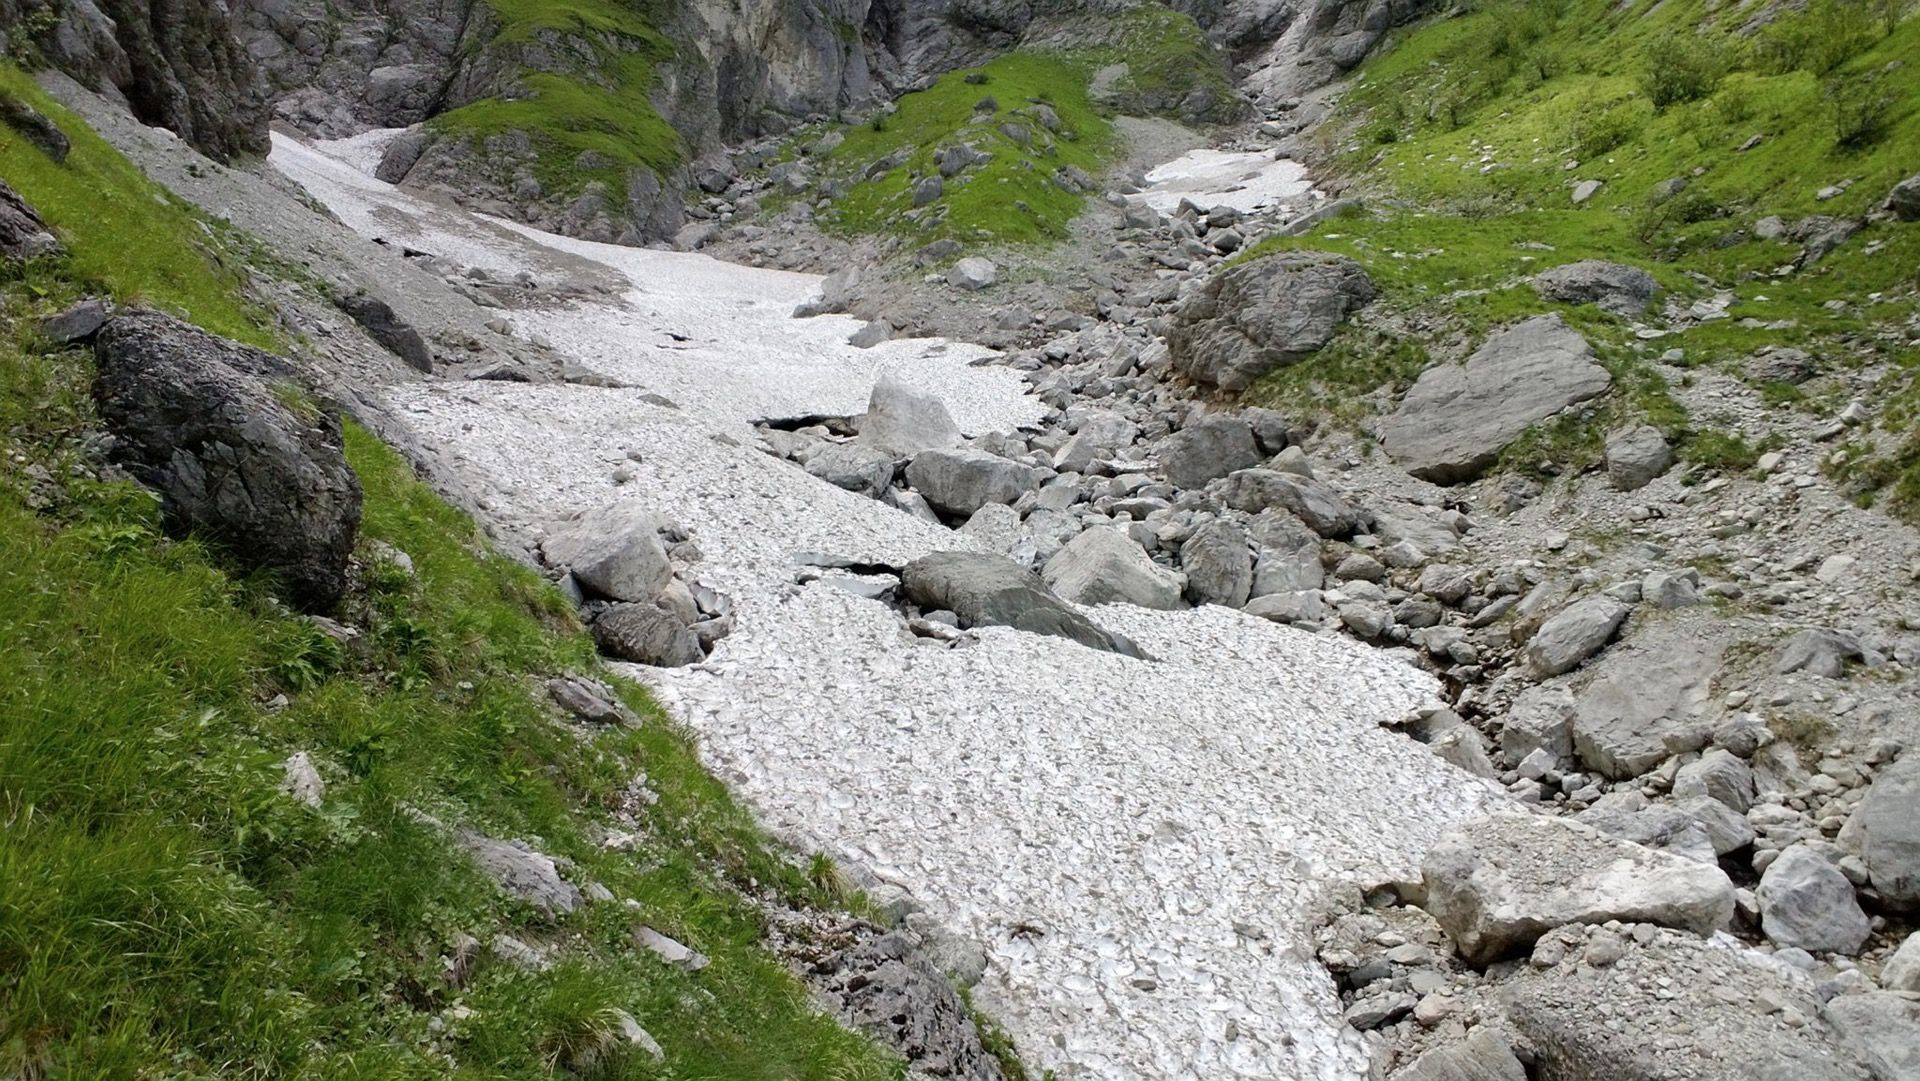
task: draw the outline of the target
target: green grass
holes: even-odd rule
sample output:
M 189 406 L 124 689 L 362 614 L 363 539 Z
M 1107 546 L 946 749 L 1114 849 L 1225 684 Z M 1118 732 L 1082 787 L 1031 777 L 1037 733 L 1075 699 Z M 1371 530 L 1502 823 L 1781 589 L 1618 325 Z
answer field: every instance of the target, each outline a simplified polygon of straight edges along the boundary
M 0 572 L 0 906 L 0 1075 L 15 1077 L 543 1078 L 574 1064 L 601 1078 L 899 1078 L 899 1061 L 819 1014 L 800 983 L 765 950 L 759 897 L 814 907 L 841 901 L 768 841 L 698 761 L 694 741 L 631 683 L 618 688 L 644 725 L 575 735 L 544 701 L 540 677 L 592 668 L 594 651 L 567 604 L 535 573 L 491 551 L 473 523 L 435 497 L 393 450 L 349 424 L 346 452 L 366 491 L 361 580 L 341 613 L 362 635 L 343 646 L 195 543 L 163 537 L 155 499 L 128 483 L 94 480 L 82 449 L 93 428 L 88 352 L 47 349 L 30 328 L 56 304 L 88 287 L 169 304 L 214 326 L 253 326 L 217 244 L 128 255 L 128 282 L 101 256 L 125 221 L 113 201 L 137 193 L 154 232 L 180 240 L 198 223 L 154 193 L 69 117 L 59 116 L 79 150 L 68 166 L 20 168 L 15 144 L 0 151 L 5 177 L 57 204 L 72 257 L 9 269 L 0 290 Z M 572 879 L 604 884 L 617 898 L 550 920 L 495 891 L 426 817 L 528 841 L 573 863 Z M 524 972 L 482 951 L 462 988 L 444 978 L 441 958 L 463 934 L 485 942 L 504 932 L 553 950 L 553 968 Z M 296 749 L 312 754 L 328 784 L 323 806 L 312 810 L 279 793 L 283 762 Z M 629 941 L 642 921 L 711 956 L 698 974 L 667 966 Z M 634 1016 L 664 1047 L 665 1062 L 621 1051 L 607 1038 L 619 1010 Z M 610 827 L 637 831 L 635 852 L 609 852 L 596 841 Z M 375 540 L 408 553 L 412 575 L 376 555 Z
M 1794 345 L 1813 353 L 1827 373 L 1886 364 L 1895 398 L 1881 432 L 1844 471 L 1864 500 L 1885 488 L 1908 513 L 1920 513 L 1920 445 L 1895 417 L 1914 415 L 1912 383 L 1920 363 L 1901 329 L 1915 316 L 1920 229 L 1894 222 L 1868 228 L 1818 263 L 1783 276 L 1799 245 L 1754 239 L 1751 226 L 1763 216 L 1862 215 L 1874 209 L 1897 181 L 1920 170 L 1920 66 L 1920 18 L 1889 26 L 1877 4 L 1815 2 L 1804 15 L 1785 14 L 1765 36 L 1744 39 L 1698 0 L 1675 0 L 1649 8 L 1597 0 L 1481 0 L 1456 17 L 1437 17 L 1397 30 L 1366 65 L 1321 136 L 1331 171 L 1368 199 L 1369 212 L 1324 223 L 1311 237 L 1268 241 L 1242 258 L 1290 248 L 1328 249 L 1353 255 L 1380 284 L 1385 308 L 1423 328 L 1421 337 L 1469 349 L 1497 325 L 1558 308 L 1602 349 L 1619 382 L 1637 387 L 1626 403 L 1602 403 L 1585 427 L 1646 419 L 1682 439 L 1711 439 L 1708 429 L 1667 413 L 1671 395 L 1649 389 L 1646 359 L 1669 349 L 1681 349 L 1685 366 L 1741 371 L 1746 357 L 1764 345 Z M 1652 342 L 1636 342 L 1619 320 L 1591 309 L 1566 309 L 1539 299 L 1524 281 L 1542 269 L 1583 258 L 1611 259 L 1647 268 L 1670 295 L 1688 303 L 1723 289 L 1735 294 L 1728 316 Z M 1849 144 L 1833 103 L 1859 85 L 1889 100 L 1878 139 Z M 1534 435 L 1510 457 L 1590 458 L 1598 435 L 1575 421 Z M 1366 368 L 1337 357 L 1320 396 L 1366 394 Z M 1310 374 L 1290 369 L 1250 392 L 1273 401 L 1298 396 Z M 1824 382 L 1795 392 L 1755 387 L 1777 409 L 1804 407 L 1798 396 L 1823 394 Z M 1591 201 L 1572 205 L 1570 183 L 1589 178 L 1605 182 Z M 1659 108 L 1648 95 L 1656 70 L 1686 85 L 1662 87 Z M 1374 363 L 1388 385 L 1405 385 L 1404 365 Z M 1657 198 L 1654 187 L 1673 177 L 1687 182 L 1678 196 Z M 1706 444 L 1689 459 L 1721 467 L 1725 457 Z M 1816 191 L 1845 182 L 1844 193 L 1822 201 Z M 1736 149 L 1756 133 L 1765 137 L 1746 152 Z
M 488 0 L 501 28 L 486 48 L 509 58 L 540 49 L 541 41 L 566 40 L 571 50 L 589 52 L 594 59 L 578 58 L 582 71 L 522 70 L 516 96 L 485 98 L 432 118 L 433 129 L 480 140 L 515 132 L 527 135 L 537 155 L 532 170 L 549 197 L 571 197 L 595 181 L 605 184 L 616 203 L 624 202 L 629 171 L 645 168 L 663 176 L 684 161 L 686 150 L 678 134 L 659 113 L 650 97 L 658 84 L 658 64 L 672 55 L 673 46 L 654 27 L 646 5 L 629 6 L 616 0 Z

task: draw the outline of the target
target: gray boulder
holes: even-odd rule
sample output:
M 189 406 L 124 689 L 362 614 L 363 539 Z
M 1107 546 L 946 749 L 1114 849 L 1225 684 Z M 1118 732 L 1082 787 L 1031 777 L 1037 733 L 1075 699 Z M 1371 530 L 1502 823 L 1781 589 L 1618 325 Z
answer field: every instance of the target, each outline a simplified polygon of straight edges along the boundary
M 382 347 L 416 370 L 425 373 L 433 372 L 434 358 L 429 345 L 419 331 L 400 317 L 385 301 L 366 294 L 356 294 L 335 299 L 336 306 L 352 318 Z
M 313 612 L 333 608 L 347 587 L 346 569 L 361 516 L 362 494 L 359 481 L 345 460 L 339 419 L 326 409 L 288 404 L 273 384 L 290 381 L 291 369 L 279 359 L 151 311 L 129 311 L 110 320 L 97 334 L 95 397 L 106 426 L 116 439 L 112 457 L 159 494 L 169 533 L 204 537 L 248 569 L 267 570 L 279 578 L 291 603 Z
M 462 829 L 455 832 L 456 840 L 480 872 L 509 896 L 533 906 L 549 917 L 570 913 L 583 904 L 585 900 L 579 889 L 563 877 L 555 860 L 518 841 L 509 842 L 491 838 L 471 830 Z
M 957 615 L 963 629 L 984 625 L 1009 627 L 1027 632 L 1066 638 L 1095 649 L 1135 657 L 1141 656 L 1134 644 L 1122 637 L 1106 631 L 1056 597 L 1038 575 L 1005 557 L 971 552 L 936 552 L 917 559 L 903 569 L 901 580 L 908 599 L 923 609 L 949 611 Z
M 1507 1041 L 1494 1026 L 1483 1025 L 1476 1028 L 1461 1042 L 1441 1046 L 1427 1051 L 1409 1065 L 1390 1074 L 1389 1081 L 1526 1081 L 1526 1071 Z
M 1702 746 L 1706 738 L 1704 717 L 1713 676 L 1722 655 L 1723 643 L 1714 640 L 1698 641 L 1655 631 L 1649 641 L 1628 643 L 1602 660 L 1600 672 L 1573 701 L 1572 740 L 1582 764 L 1612 779 L 1629 779 L 1649 772 L 1672 754 Z
M 1805 845 L 1795 845 L 1782 852 L 1765 870 L 1756 890 L 1763 930 L 1769 939 L 1783 947 L 1797 947 L 1815 953 L 1856 953 L 1869 935 L 1872 927 L 1857 901 L 1851 883 L 1833 863 Z
M 640 505 L 631 501 L 608 504 L 543 540 L 540 554 L 550 566 L 567 569 L 586 590 L 611 600 L 635 602 L 650 601 L 668 584 L 673 570 L 658 534 L 659 519 Z
M 1848 829 L 1856 836 L 1860 856 L 1867 867 L 1873 887 L 1887 900 L 1905 906 L 1920 906 L 1920 813 L 1920 753 L 1909 753 L 1880 771 L 1856 811 Z
M 1043 476 L 1038 469 L 969 447 L 926 451 L 918 454 L 906 469 L 908 483 L 921 493 L 934 508 L 944 514 L 962 518 L 970 516 L 986 503 L 1011 503 L 1027 492 L 1037 488 Z
M 1744 814 L 1753 804 L 1757 792 L 1753 771 L 1744 761 L 1723 748 L 1707 750 L 1699 759 L 1682 767 L 1677 773 L 1672 788 L 1673 795 L 1678 799 L 1710 798 L 1739 813 Z
M 1578 601 L 1559 612 L 1542 624 L 1529 641 L 1525 653 L 1530 670 L 1536 678 L 1545 678 L 1569 671 L 1602 649 L 1613 637 L 1632 609 L 1629 605 L 1601 594 Z
M 1775 661 L 1775 672 L 1785 674 L 1801 671 L 1828 679 L 1838 679 L 1844 674 L 1846 662 L 1862 658 L 1863 650 L 1858 637 L 1848 632 L 1827 628 L 1809 628 L 1792 634 L 1782 645 Z
M 1604 802 L 1578 814 L 1577 820 L 1612 837 L 1661 850 L 1692 861 L 1712 865 L 1718 857 L 1713 841 L 1704 827 L 1690 815 L 1669 806 L 1646 806 L 1634 811 L 1606 806 Z
M 1045 563 L 1041 577 L 1053 591 L 1064 599 L 1083 604 L 1125 603 L 1168 611 L 1185 607 L 1181 599 L 1185 583 L 1183 576 L 1157 566 L 1140 546 L 1118 528 L 1099 525 L 1081 532 Z
M 1266 372 L 1298 362 L 1324 347 L 1351 313 L 1373 300 L 1377 292 L 1361 266 L 1344 256 L 1294 250 L 1251 260 L 1210 276 L 1180 305 L 1166 338 L 1174 367 L 1195 381 L 1230 393 L 1241 391 Z
M 1216 519 L 1199 526 L 1180 547 L 1181 569 L 1187 579 L 1187 598 L 1195 604 L 1217 604 L 1238 609 L 1247 603 L 1254 580 L 1253 558 L 1246 534 L 1237 525 L 1223 519 Z
M 1868 1063 L 1874 1081 L 1915 1081 L 1920 1078 L 1920 1002 L 1902 995 L 1883 991 L 1839 996 L 1828 1002 L 1823 1011 L 1825 1018 L 1838 1032 L 1842 1044 L 1854 1049 Z
M 1638 268 L 1600 260 L 1583 260 L 1553 268 L 1538 275 L 1532 281 L 1533 289 L 1544 299 L 1570 304 L 1593 304 L 1608 312 L 1628 318 L 1642 314 L 1659 288 L 1653 276 Z
M 843 489 L 878 498 L 890 488 L 895 470 L 895 456 L 890 452 L 857 443 L 830 443 L 810 453 L 804 467 L 807 473 Z
M 908 1076 L 971 1081 L 1001 1081 L 1003 1074 L 994 1056 L 988 1052 L 965 1001 L 907 932 L 899 931 L 861 940 L 814 963 L 809 981 L 828 997 L 845 1023 L 890 1045 L 906 1059 Z
M 24 261 L 60 251 L 60 244 L 35 209 L 4 181 L 0 179 L 0 261 Z
M 1880 982 L 1888 990 L 1920 993 L 1920 930 L 1908 935 L 1893 955 L 1882 968 Z
M 697 662 L 704 656 L 697 634 L 672 613 L 650 602 L 615 604 L 600 613 L 591 626 L 592 635 L 600 651 L 607 656 L 639 664 L 657 667 L 679 667 Z
M 884 374 L 875 384 L 859 429 L 859 442 L 897 457 L 908 457 L 929 449 L 945 449 L 958 446 L 962 440 L 961 432 L 943 403 L 938 397 L 915 390 L 891 374 Z
M 1262 469 L 1244 469 L 1229 475 L 1224 497 L 1228 505 L 1244 512 L 1256 514 L 1277 507 L 1291 513 L 1320 536 L 1331 539 L 1345 539 L 1358 531 L 1363 523 L 1362 513 L 1323 483 L 1288 473 Z
M 1288 625 L 1318 625 L 1327 618 L 1328 610 L 1319 591 L 1272 592 L 1249 600 L 1243 610 L 1249 615 Z
M 1457 484 L 1477 478 L 1497 461 L 1499 453 L 1525 430 L 1575 404 L 1598 396 L 1610 387 L 1611 375 L 1595 361 L 1590 344 L 1556 315 L 1537 316 L 1495 333 L 1462 365 L 1436 365 L 1423 372 L 1405 396 L 1396 412 L 1380 423 L 1379 434 L 1389 455 L 1412 475 L 1441 484 Z
M 1899 220 L 1907 222 L 1920 221 L 1920 174 L 1902 181 L 1892 189 L 1886 202 L 1886 206 Z
M 1545 815 L 1502 814 L 1483 819 L 1445 837 L 1421 862 L 1428 910 L 1469 963 L 1483 965 L 1523 951 L 1545 932 L 1568 923 L 1649 922 L 1705 934 L 1727 927 L 1734 910 L 1734 887 L 1721 870 L 1616 839 L 1582 824 Z
M 1175 486 L 1185 489 L 1198 489 L 1215 479 L 1260 464 L 1264 457 L 1256 446 L 1252 430 L 1244 419 L 1225 415 L 1211 415 L 1169 436 L 1159 449 L 1157 456 L 1162 474 Z
M 949 285 L 967 291 L 978 291 L 993 286 L 997 280 L 997 267 L 988 259 L 977 257 L 959 259 L 947 272 L 946 280 Z
M 1605 447 L 1605 463 L 1609 479 L 1617 491 L 1633 491 L 1643 487 L 1668 470 L 1674 461 L 1672 451 L 1661 431 L 1649 425 L 1644 425 L 1610 435 Z

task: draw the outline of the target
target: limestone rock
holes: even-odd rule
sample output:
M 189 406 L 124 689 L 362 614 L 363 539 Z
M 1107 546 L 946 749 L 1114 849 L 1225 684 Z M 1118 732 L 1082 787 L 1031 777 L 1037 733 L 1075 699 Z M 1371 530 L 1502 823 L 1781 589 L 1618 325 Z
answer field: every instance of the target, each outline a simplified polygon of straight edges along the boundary
M 352 318 L 382 347 L 398 357 L 412 368 L 423 373 L 431 373 L 434 369 L 434 356 L 427 342 L 418 330 L 404 320 L 384 300 L 365 294 L 356 294 L 335 299 L 336 306 Z
M 982 625 L 1005 626 L 1028 632 L 1067 638 L 1092 648 L 1139 657 L 1138 649 L 1127 639 L 1106 631 L 1056 597 L 1037 574 L 1004 557 L 971 552 L 936 552 L 911 562 L 902 572 L 902 584 L 910 600 L 924 609 L 954 612 L 964 629 Z
M 1642 488 L 1670 468 L 1673 461 L 1672 451 L 1661 432 L 1649 424 L 1613 434 L 1605 445 L 1605 461 L 1609 480 L 1618 491 L 1632 491 Z
M 962 441 L 961 433 L 944 404 L 935 396 L 914 390 L 892 374 L 885 374 L 877 381 L 871 393 L 867 410 L 859 429 L 859 442 L 896 457 L 908 457 L 929 449 L 944 449 L 958 446 Z
M 1575 602 L 1543 623 L 1528 642 L 1526 655 L 1530 671 L 1539 679 L 1569 671 L 1604 647 L 1613 637 L 1631 610 L 1630 606 L 1602 594 Z
M 1649 640 L 1628 642 L 1605 655 L 1594 680 L 1575 698 L 1571 734 L 1582 764 L 1610 778 L 1625 779 L 1640 776 L 1681 750 L 1697 748 L 1704 739 L 1702 715 L 1706 707 L 1712 675 L 1720 663 L 1724 642 L 1672 636 L 1654 629 Z
M 1658 289 L 1658 284 L 1650 274 L 1638 268 L 1600 260 L 1583 260 L 1556 267 L 1535 276 L 1531 283 L 1535 292 L 1545 299 L 1571 304 L 1593 304 L 1611 313 L 1629 318 L 1642 314 Z
M 670 580 L 673 568 L 658 534 L 659 519 L 638 503 L 627 501 L 607 505 L 584 516 L 578 521 L 546 538 L 541 545 L 542 556 L 550 566 L 568 569 L 582 586 L 603 597 L 618 601 L 651 601 Z
M 1795 845 L 1782 852 L 1767 867 L 1756 890 L 1764 933 L 1781 947 L 1797 947 L 1815 953 L 1837 952 L 1850 954 L 1857 952 L 1872 930 L 1856 899 L 1852 885 L 1834 864 L 1805 845 Z
M 944 514 L 959 517 L 969 516 L 987 503 L 1012 503 L 1023 494 L 1038 487 L 1041 475 L 1037 469 L 987 452 L 968 448 L 923 451 L 916 456 L 906 470 L 907 481 L 937 510 Z
M 504 841 L 488 837 L 475 831 L 462 829 L 455 832 L 456 839 L 481 873 L 496 883 L 503 892 L 540 910 L 550 917 L 570 913 L 585 902 L 580 891 L 563 877 L 555 860 L 518 841 Z
M 1167 339 L 1175 368 L 1195 381 L 1228 392 L 1241 391 L 1266 372 L 1298 362 L 1325 346 L 1349 315 L 1376 297 L 1374 285 L 1357 263 L 1343 256 L 1295 251 L 1255 259 L 1210 276 L 1180 305 Z
M 1169 437 L 1158 451 L 1158 459 L 1162 474 L 1173 484 L 1182 489 L 1198 489 L 1215 479 L 1258 465 L 1264 457 L 1256 446 L 1252 430 L 1243 418 L 1215 414 L 1192 424 Z
M 1909 753 L 1881 770 L 1855 812 L 1860 856 L 1867 866 L 1873 887 L 1891 902 L 1908 906 L 1920 905 L 1920 812 L 1920 753 Z
M 657 667 L 678 667 L 697 662 L 704 656 L 698 636 L 691 628 L 671 613 L 650 602 L 615 604 L 601 613 L 591 624 L 593 637 L 601 652 L 617 659 Z
M 1494 464 L 1500 452 L 1529 426 L 1544 421 L 1570 406 L 1605 393 L 1612 377 L 1595 360 L 1589 343 L 1556 315 L 1537 316 L 1497 332 L 1462 365 L 1436 365 L 1423 372 L 1407 393 L 1396 412 L 1381 422 L 1379 432 L 1388 454 L 1416 477 L 1442 484 L 1455 484 L 1474 479 Z
M 1216 519 L 1199 526 L 1180 547 L 1181 569 L 1187 579 L 1187 596 L 1194 604 L 1217 604 L 1238 608 L 1246 604 L 1254 581 L 1253 557 L 1245 532 L 1230 521 Z
M 1155 565 L 1143 549 L 1118 528 L 1097 525 L 1082 532 L 1046 562 L 1041 577 L 1061 598 L 1083 604 L 1127 603 L 1155 609 L 1170 610 L 1186 607 L 1181 598 L 1185 583 L 1184 577 Z
M 1422 861 L 1422 875 L 1427 894 L 1427 908 L 1470 963 L 1483 964 L 1523 951 L 1545 931 L 1569 923 L 1598 923 L 1613 919 L 1656 923 L 1704 934 L 1722 929 L 1731 921 L 1734 905 L 1733 886 L 1721 870 L 1609 838 L 1589 827 L 1556 817 L 1511 814 L 1489 817 L 1445 837 Z
M 1257 514 L 1270 508 L 1279 508 L 1290 512 L 1320 536 L 1331 539 L 1344 539 L 1359 530 L 1363 522 L 1362 513 L 1323 483 L 1287 473 L 1263 469 L 1243 469 L 1229 475 L 1224 497 L 1228 505 L 1245 512 Z

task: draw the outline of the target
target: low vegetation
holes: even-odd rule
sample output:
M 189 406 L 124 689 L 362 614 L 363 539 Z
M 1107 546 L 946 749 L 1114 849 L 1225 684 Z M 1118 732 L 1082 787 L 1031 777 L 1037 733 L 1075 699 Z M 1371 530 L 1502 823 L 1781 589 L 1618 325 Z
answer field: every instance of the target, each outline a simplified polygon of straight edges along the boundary
M 1864 500 L 1882 496 L 1920 516 L 1920 443 L 1907 427 L 1918 408 L 1915 267 L 1920 265 L 1920 228 L 1892 224 L 1869 228 L 1824 257 L 1794 270 L 1802 244 L 1755 228 L 1763 218 L 1865 217 L 1898 181 L 1920 169 L 1920 65 L 1920 22 L 1892 0 L 1814 0 L 1802 12 L 1784 8 L 1764 27 L 1746 24 L 1750 12 L 1692 2 L 1621 6 L 1601 0 L 1482 0 L 1459 11 L 1397 30 L 1365 66 L 1321 138 L 1333 168 L 1370 195 L 1370 213 L 1331 220 L 1309 237 L 1270 241 L 1248 255 L 1300 246 L 1344 251 L 1362 262 L 1384 290 L 1386 308 L 1462 354 L 1498 324 L 1554 307 L 1524 284 L 1532 273 L 1562 263 L 1593 257 L 1641 265 L 1683 306 L 1730 292 L 1725 312 L 1657 340 L 1640 340 L 1621 320 L 1593 309 L 1563 311 L 1608 354 L 1617 379 L 1644 386 L 1648 360 L 1662 354 L 1682 366 L 1743 374 L 1745 359 L 1764 345 L 1792 345 L 1813 354 L 1824 373 L 1885 365 L 1895 401 L 1840 469 Z M 1642 418 L 1698 444 L 1681 457 L 1731 469 L 1747 456 L 1726 453 L 1738 435 L 1661 413 L 1672 396 L 1659 393 L 1595 412 L 1595 425 Z M 1776 409 L 1823 410 L 1845 406 L 1817 382 L 1791 391 L 1755 385 L 1764 402 Z M 1310 370 L 1283 372 L 1255 394 L 1297 394 Z M 1600 441 L 1590 433 L 1560 447 L 1576 467 L 1595 453 Z M 1580 181 L 1599 181 L 1598 191 L 1576 205 L 1571 190 Z M 1347 373 L 1357 366 L 1345 356 L 1328 363 Z
M 277 336 L 238 288 L 249 274 L 220 228 L 167 199 L 100 141 L 8 70 L 0 84 L 56 118 L 75 143 L 64 167 L 0 129 L 0 172 L 56 226 L 72 254 L 0 271 L 0 649 L 0 1043 L 0 1075 L 12 1077 L 535 1077 L 817 1079 L 901 1077 L 901 1063 L 818 1013 L 802 986 L 763 947 L 762 899 L 806 907 L 835 904 L 830 875 L 811 875 L 771 844 L 698 763 L 693 741 L 631 684 L 615 684 L 643 724 L 583 730 L 563 724 L 540 692 L 542 676 L 591 668 L 594 652 L 565 603 L 538 575 L 490 550 L 474 524 L 436 498 L 390 448 L 350 424 L 346 449 L 367 493 L 358 585 L 340 617 L 361 632 L 349 641 L 279 605 L 262 583 L 238 578 L 201 544 L 164 537 L 152 496 L 93 467 L 89 353 L 50 347 L 35 330 L 41 316 L 92 290 L 163 307 L 210 328 L 272 347 Z M 552 920 L 498 892 L 455 849 L 442 822 L 531 841 L 616 897 Z M 642 921 L 712 957 L 698 973 L 670 966 L 630 941 Z M 306 751 L 327 784 L 316 809 L 280 792 L 285 758 Z M 521 968 L 483 946 L 507 934 L 552 954 L 547 968 Z M 623 1014 L 639 1021 L 665 1051 L 660 1062 L 619 1036 Z M 630 852 L 600 844 L 617 815 L 632 815 Z

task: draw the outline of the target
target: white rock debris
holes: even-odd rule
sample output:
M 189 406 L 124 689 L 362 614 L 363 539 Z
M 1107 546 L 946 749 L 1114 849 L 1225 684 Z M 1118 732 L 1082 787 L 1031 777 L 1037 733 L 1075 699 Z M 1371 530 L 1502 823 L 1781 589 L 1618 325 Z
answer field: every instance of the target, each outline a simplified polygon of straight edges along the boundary
M 613 501 L 616 470 L 631 471 L 621 497 L 637 494 L 696 533 L 703 582 L 735 598 L 738 626 L 706 662 L 680 670 L 631 669 L 701 735 L 708 762 L 776 830 L 905 890 L 935 918 L 988 946 L 991 959 L 976 1000 L 1005 1024 L 1030 1060 L 1066 1079 L 1364 1078 L 1368 1059 L 1312 949 L 1313 916 L 1327 882 L 1406 877 L 1436 838 L 1497 800 L 1494 790 L 1378 723 L 1433 700 L 1435 684 L 1410 664 L 1342 637 L 1312 635 L 1217 606 L 1173 613 L 1107 604 L 1091 614 L 1157 659 L 1133 660 L 1059 640 L 988 627 L 963 648 L 911 637 L 891 608 L 819 584 L 795 585 L 794 553 L 810 550 L 899 565 L 930 550 L 978 548 L 973 539 L 835 487 L 757 449 L 750 422 L 764 417 L 861 412 L 880 374 L 941 398 L 969 436 L 1035 422 L 1045 410 L 1008 367 L 970 367 L 983 348 L 928 338 L 849 347 L 850 317 L 790 318 L 821 279 L 725 264 L 704 256 L 596 245 L 503 225 L 408 196 L 314 150 L 276 136 L 272 162 L 361 231 L 501 272 L 536 263 L 539 245 L 602 262 L 633 283 L 623 297 L 511 314 L 517 331 L 638 389 L 419 381 L 386 390 L 392 404 L 506 523 L 533 527 Z M 674 400 L 677 410 L 641 400 L 649 390 Z
M 1304 200 L 1313 189 L 1305 165 L 1288 158 L 1275 158 L 1271 152 L 1234 152 L 1201 147 L 1146 173 L 1147 186 L 1131 198 L 1167 215 L 1176 212 L 1184 198 L 1205 209 L 1226 205 L 1244 213 L 1263 211 L 1284 203 Z

